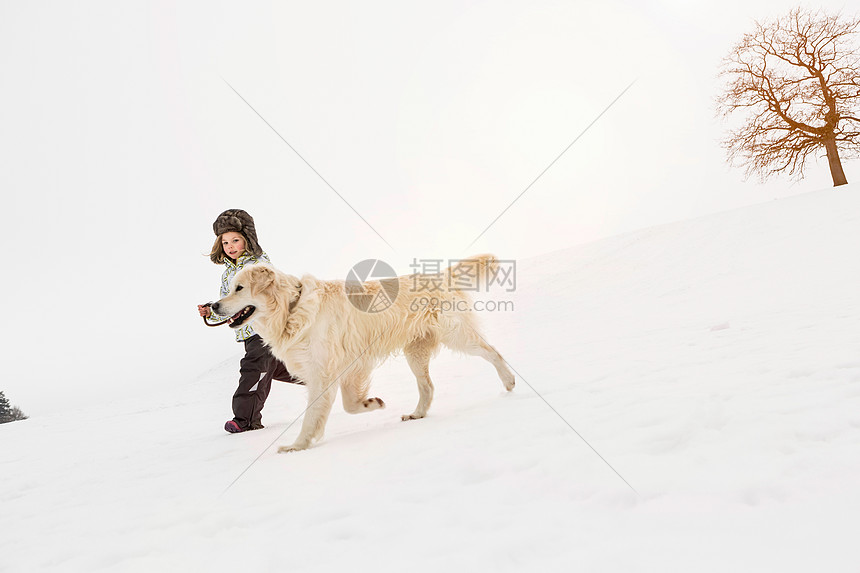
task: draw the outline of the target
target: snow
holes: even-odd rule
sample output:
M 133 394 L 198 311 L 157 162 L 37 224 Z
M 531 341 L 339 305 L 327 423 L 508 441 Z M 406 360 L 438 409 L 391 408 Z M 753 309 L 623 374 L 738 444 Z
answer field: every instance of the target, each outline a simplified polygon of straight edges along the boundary
M 860 186 L 852 185 L 644 230 L 518 262 L 516 293 L 491 292 L 488 298 L 515 301 L 514 312 L 483 313 L 484 332 L 517 373 L 517 388 L 508 395 L 489 363 L 445 352 L 430 366 L 437 394 L 427 419 L 403 423 L 398 416 L 413 409 L 418 392 L 403 358 L 392 359 L 376 372 L 372 392 L 387 402 L 386 410 L 350 417 L 336 403 L 323 443 L 307 451 L 277 455 L 275 446 L 292 442 L 305 402 L 305 388 L 276 383 L 264 412 L 265 430 L 236 435 L 224 434 L 239 352 L 192 380 L 174 379 L 169 393 L 140 391 L 133 400 L 104 397 L 89 407 L 0 425 L 0 571 L 328 571 L 337 568 L 361 571 L 856 571 L 860 464 L 860 284 Z

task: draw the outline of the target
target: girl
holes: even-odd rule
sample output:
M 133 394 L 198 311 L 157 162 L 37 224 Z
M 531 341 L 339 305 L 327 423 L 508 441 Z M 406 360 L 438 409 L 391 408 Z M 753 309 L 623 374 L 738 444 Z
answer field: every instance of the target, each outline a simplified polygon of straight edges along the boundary
M 303 384 L 291 376 L 283 364 L 272 356 L 260 337 L 253 330 L 249 324 L 236 329 L 236 341 L 244 343 L 245 355 L 240 362 L 240 380 L 232 399 L 233 419 L 227 421 L 224 427 L 227 432 L 236 433 L 264 428 L 261 421 L 261 413 L 273 380 Z M 212 262 L 226 267 L 222 275 L 220 293 L 222 298 L 229 293 L 229 285 L 236 273 L 245 266 L 261 263 L 272 264 L 258 243 L 253 218 L 242 209 L 229 209 L 220 214 L 213 224 L 213 229 L 217 238 L 210 254 Z M 201 316 L 222 320 L 228 318 L 215 315 L 208 306 L 198 305 L 198 311 Z

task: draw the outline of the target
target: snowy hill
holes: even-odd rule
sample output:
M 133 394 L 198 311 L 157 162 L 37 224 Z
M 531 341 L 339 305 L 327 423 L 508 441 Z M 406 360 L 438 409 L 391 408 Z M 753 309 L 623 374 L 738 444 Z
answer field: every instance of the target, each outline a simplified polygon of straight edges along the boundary
M 393 359 L 376 373 L 372 394 L 385 398 L 387 409 L 359 416 L 349 416 L 336 403 L 323 444 L 305 452 L 279 456 L 272 445 L 287 444 L 295 437 L 306 394 L 302 387 L 276 383 L 264 413 L 265 430 L 236 435 L 224 433 L 239 355 L 150 401 L 106 403 L 94 409 L 0 425 L 0 571 L 333 571 L 336 567 L 354 571 L 857 571 L 856 523 L 860 503 L 860 267 L 860 186 L 849 186 L 641 231 L 519 262 L 516 293 L 492 292 L 488 298 L 514 301 L 514 312 L 484 312 L 485 333 L 518 374 L 516 390 L 506 395 L 490 364 L 444 352 L 431 366 L 437 397 L 427 419 L 402 424 L 398 416 L 413 409 L 418 392 L 403 358 Z

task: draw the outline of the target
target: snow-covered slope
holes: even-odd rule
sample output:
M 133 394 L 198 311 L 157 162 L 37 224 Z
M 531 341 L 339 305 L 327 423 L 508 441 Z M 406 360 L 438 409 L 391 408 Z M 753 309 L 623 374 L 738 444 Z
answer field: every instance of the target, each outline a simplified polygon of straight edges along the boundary
M 860 277 L 860 186 L 849 186 L 638 232 L 518 262 L 516 293 L 493 292 L 489 298 L 514 301 L 514 312 L 484 312 L 485 333 L 519 375 L 516 391 L 506 395 L 491 366 L 476 358 L 456 357 L 445 351 L 430 367 L 438 392 L 429 418 L 405 424 L 398 420 L 418 400 L 415 384 L 401 357 L 376 372 L 373 393 L 386 399 L 387 410 L 351 417 L 336 404 L 324 443 L 305 452 L 278 456 L 271 445 L 292 442 L 305 399 L 303 387 L 276 385 L 264 412 L 265 430 L 237 435 L 223 433 L 239 355 L 189 381 L 177 381 L 174 394 L 134 403 L 104 401 L 97 409 L 0 425 L 0 571 L 398 571 L 856 571 L 860 558 L 855 537 L 860 501 Z

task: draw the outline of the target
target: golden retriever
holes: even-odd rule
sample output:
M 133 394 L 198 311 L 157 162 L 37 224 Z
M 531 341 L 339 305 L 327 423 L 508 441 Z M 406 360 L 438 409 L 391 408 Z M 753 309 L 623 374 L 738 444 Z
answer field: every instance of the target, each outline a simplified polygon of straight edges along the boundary
M 480 336 L 468 292 L 451 285 L 450 277 L 492 272 L 498 268 L 498 261 L 493 255 L 482 255 L 460 262 L 439 275 L 414 275 L 361 283 L 367 295 L 379 294 L 386 281 L 395 281 L 396 296 L 390 306 L 379 312 L 361 311 L 349 298 L 349 284 L 344 281 L 321 280 L 309 275 L 298 278 L 261 264 L 246 267 L 236 275 L 228 295 L 212 305 L 212 311 L 232 317 L 230 326 L 235 328 L 249 321 L 268 346 L 274 356 L 284 362 L 292 374 L 306 383 L 308 390 L 308 405 L 300 433 L 292 445 L 279 447 L 279 452 L 302 450 L 321 440 L 339 385 L 344 409 L 350 413 L 368 412 L 386 406 L 380 398 L 368 398 L 371 372 L 389 356 L 402 351 L 417 380 L 419 399 L 415 412 L 401 416 L 403 420 L 424 418 L 430 406 L 434 390 L 429 374 L 429 363 L 442 344 L 453 350 L 484 358 L 494 366 L 507 391 L 514 389 L 515 380 L 500 354 Z M 431 290 L 414 288 L 416 276 L 426 280 L 422 283 L 433 285 Z

